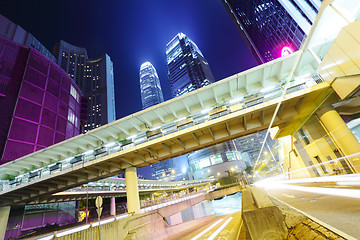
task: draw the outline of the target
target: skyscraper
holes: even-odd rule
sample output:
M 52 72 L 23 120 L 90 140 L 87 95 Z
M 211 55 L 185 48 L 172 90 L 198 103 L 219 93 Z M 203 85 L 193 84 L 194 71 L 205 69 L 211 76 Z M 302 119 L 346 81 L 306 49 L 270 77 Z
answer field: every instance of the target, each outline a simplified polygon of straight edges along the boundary
M 87 51 L 85 48 L 78 47 L 70 44 L 62 40 L 55 45 L 53 49 L 53 53 L 57 60 L 58 65 L 73 78 L 78 87 L 83 91 L 87 74 L 84 72 L 86 68 L 86 62 L 88 58 Z
M 158 75 L 155 68 L 154 67 L 150 62 L 146 62 L 141 65 L 140 70 L 140 87 L 142 104 L 142 108 L 144 109 L 149 107 L 160 103 L 164 101 L 161 87 Z
M 81 107 L 82 99 L 80 90 L 72 79 L 54 62 L 35 49 L 18 44 L 10 40 L 0 37 L 0 123 L 0 164 L 5 163 L 49 146 L 77 135 L 81 132 L 80 120 L 82 120 L 81 113 Z
M 111 122 L 115 120 L 115 106 L 114 83 L 113 63 L 107 53 L 98 59 L 90 60 L 88 57 L 86 49 L 72 45 L 62 40 L 54 46 L 53 52 L 57 59 L 58 64 L 72 77 L 84 95 L 88 100 L 88 113 L 87 122 L 84 127 L 85 132 L 100 126 Z
M 311 26 L 315 20 L 319 8 L 321 4 L 320 0 L 303 1 L 283 0 L 221 0 L 241 34 L 245 42 L 251 51 L 254 57 L 259 64 L 267 62 L 286 54 L 290 53 L 299 49 L 305 36 L 309 34 Z
M 204 56 L 200 50 L 194 42 L 183 33 L 179 33 L 166 45 L 166 51 L 168 75 L 169 77 L 172 96 L 176 97 L 186 93 L 202 87 L 212 83 L 214 79 L 208 63 Z
M 104 54 L 101 58 L 94 60 L 87 60 L 86 65 L 85 75 L 87 76 L 83 91 L 85 97 L 88 97 L 88 121 L 85 125 L 85 132 L 87 131 L 114 121 L 116 120 L 115 109 L 114 79 L 113 63 L 108 55 Z

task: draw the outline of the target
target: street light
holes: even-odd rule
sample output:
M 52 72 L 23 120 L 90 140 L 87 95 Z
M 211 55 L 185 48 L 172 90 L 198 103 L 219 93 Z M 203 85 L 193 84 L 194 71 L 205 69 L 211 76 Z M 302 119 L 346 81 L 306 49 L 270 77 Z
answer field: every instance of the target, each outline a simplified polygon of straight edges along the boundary
M 175 174 L 175 169 L 172 169 L 171 172 L 173 174 Z

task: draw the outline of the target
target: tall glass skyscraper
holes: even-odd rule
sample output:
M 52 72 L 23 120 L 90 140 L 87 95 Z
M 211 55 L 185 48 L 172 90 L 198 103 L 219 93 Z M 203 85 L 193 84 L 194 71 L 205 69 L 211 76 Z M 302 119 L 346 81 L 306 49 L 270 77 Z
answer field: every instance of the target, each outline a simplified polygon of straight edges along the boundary
M 140 70 L 140 88 L 141 94 L 142 108 L 144 109 L 160 103 L 164 101 L 163 95 L 158 75 L 155 68 L 154 67 L 150 62 L 146 62 L 141 65 Z
M 88 111 L 87 122 L 84 127 L 85 132 L 116 120 L 115 113 L 114 75 L 113 68 L 113 63 L 108 55 L 106 53 L 98 59 L 92 60 L 88 58 L 87 51 L 86 49 L 72 45 L 62 40 L 54 46 L 53 52 L 57 59 L 58 64 L 72 77 L 88 101 Z
M 223 3 L 241 34 L 245 42 L 251 51 L 254 57 L 259 64 L 267 62 L 282 56 L 282 53 L 288 53 L 299 49 L 305 36 L 309 34 L 311 26 L 315 20 L 319 8 L 321 4 L 321 0 L 230 0 L 222 0 Z
M 202 87 L 214 82 L 214 78 L 207 61 L 202 53 L 195 43 L 183 33 L 179 33 L 166 45 L 166 51 L 168 74 L 170 82 L 171 92 L 173 97 L 176 97 L 186 93 Z
M 114 79 L 113 63 L 108 55 L 105 54 L 98 59 L 92 60 L 88 59 L 86 63 L 86 68 L 85 72 L 86 80 L 83 91 L 84 91 L 84 96 L 88 98 L 88 121 L 85 125 L 85 132 L 92 129 L 96 128 L 116 120 L 115 109 Z

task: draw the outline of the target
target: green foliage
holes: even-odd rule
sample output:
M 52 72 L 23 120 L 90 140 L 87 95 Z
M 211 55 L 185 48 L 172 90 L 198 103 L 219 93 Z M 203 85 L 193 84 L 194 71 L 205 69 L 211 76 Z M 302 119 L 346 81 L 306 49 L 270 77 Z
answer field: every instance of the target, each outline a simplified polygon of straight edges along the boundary
M 3 178 L 2 180 L 11 180 L 15 179 L 16 176 L 11 174 L 6 174 Z
M 148 200 L 146 199 L 150 198 L 150 194 L 143 194 L 145 195 L 141 195 L 139 196 L 140 200 Z
M 245 169 L 246 173 L 249 175 L 253 174 L 252 173 L 253 168 L 251 166 L 247 166 Z

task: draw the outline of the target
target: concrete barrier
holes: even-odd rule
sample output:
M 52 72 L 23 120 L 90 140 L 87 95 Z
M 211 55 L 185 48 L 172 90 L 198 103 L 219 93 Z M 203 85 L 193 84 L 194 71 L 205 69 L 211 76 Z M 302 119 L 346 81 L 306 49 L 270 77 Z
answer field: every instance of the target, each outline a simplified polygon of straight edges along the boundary
M 218 190 L 210 192 L 207 195 L 207 200 L 211 200 L 227 195 L 232 194 L 237 192 L 241 192 L 243 190 L 242 186 L 238 185 L 235 186 Z
M 284 218 L 281 212 L 277 207 L 273 205 L 271 201 L 260 189 L 257 189 L 252 193 L 250 188 L 243 191 L 242 200 L 242 217 L 247 230 L 248 234 L 252 240 L 265 240 L 282 239 L 286 236 L 287 230 L 284 222 Z M 260 203 L 264 199 L 264 204 Z M 254 196 L 258 198 L 256 200 Z

